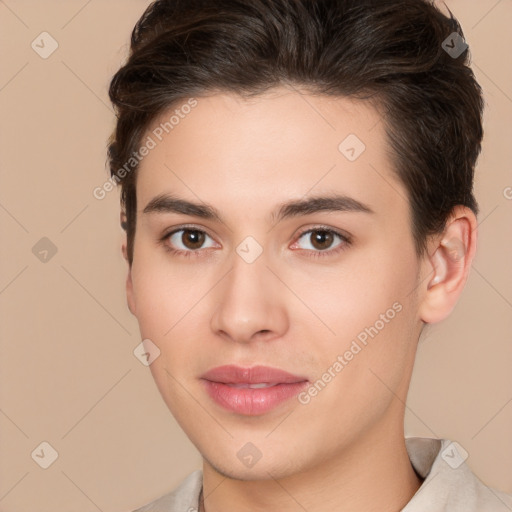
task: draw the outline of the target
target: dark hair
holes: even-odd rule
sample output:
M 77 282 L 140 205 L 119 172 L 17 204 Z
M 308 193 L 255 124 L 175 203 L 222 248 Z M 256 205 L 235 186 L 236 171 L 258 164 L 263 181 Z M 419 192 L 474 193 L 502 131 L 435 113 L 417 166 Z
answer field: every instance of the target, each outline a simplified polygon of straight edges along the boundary
M 112 78 L 109 93 L 117 115 L 117 123 L 109 141 L 108 154 L 111 174 L 121 185 L 121 202 L 126 218 L 128 262 L 132 265 L 136 218 L 136 161 L 126 173 L 126 164 L 137 150 L 151 122 L 173 105 L 190 97 L 230 91 L 244 97 L 256 96 L 275 86 L 288 84 L 318 94 L 368 99 L 382 112 L 395 172 L 408 191 L 411 214 L 411 227 L 418 256 L 424 254 L 428 236 L 442 232 L 452 207 L 463 204 L 478 214 L 478 206 L 473 194 L 474 167 L 481 148 L 483 103 L 482 92 L 469 65 L 469 52 L 465 49 L 462 30 L 451 12 L 446 17 L 432 2 L 424 0 L 157 0 L 149 6 L 133 29 L 129 59 Z M 124 165 L 125 173 L 117 173 Z

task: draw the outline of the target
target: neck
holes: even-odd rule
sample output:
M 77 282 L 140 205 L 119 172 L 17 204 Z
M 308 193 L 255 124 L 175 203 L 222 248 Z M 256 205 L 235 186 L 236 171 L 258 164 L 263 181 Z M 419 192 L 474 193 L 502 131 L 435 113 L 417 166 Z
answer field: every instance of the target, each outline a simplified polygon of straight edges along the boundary
M 418 489 L 422 482 L 413 469 L 406 450 L 403 427 L 378 425 L 378 428 L 355 441 L 347 448 L 322 461 L 315 466 L 289 476 L 264 480 L 242 481 L 222 475 L 204 460 L 203 467 L 204 506 L 201 510 L 207 512 L 224 512 L 233 508 L 233 503 L 237 504 L 237 512 L 254 512 L 278 509 L 282 512 L 294 512 L 306 510 L 310 512 L 325 512 L 335 510 L 342 512 L 398 512 L 407 504 Z

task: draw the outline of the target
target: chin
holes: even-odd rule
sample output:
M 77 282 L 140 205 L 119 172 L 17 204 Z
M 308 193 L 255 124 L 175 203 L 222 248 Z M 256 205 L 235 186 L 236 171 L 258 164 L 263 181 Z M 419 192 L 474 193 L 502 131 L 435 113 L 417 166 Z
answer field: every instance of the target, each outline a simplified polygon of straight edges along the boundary
M 238 460 L 231 465 L 226 464 L 225 459 L 221 462 L 219 461 L 207 459 L 203 457 L 208 464 L 218 473 L 227 478 L 242 481 L 258 481 L 283 478 L 293 473 L 291 467 L 286 470 L 279 465 L 265 463 L 261 460 L 251 468 L 243 468 Z
M 278 479 L 290 476 L 300 471 L 303 460 L 298 460 L 297 451 L 290 445 L 289 449 L 280 444 L 281 451 L 267 445 L 260 450 L 256 449 L 257 441 L 253 445 L 250 441 L 244 442 L 232 440 L 228 446 L 214 452 L 210 450 L 206 453 L 199 449 L 205 462 L 221 475 L 235 480 L 248 481 Z

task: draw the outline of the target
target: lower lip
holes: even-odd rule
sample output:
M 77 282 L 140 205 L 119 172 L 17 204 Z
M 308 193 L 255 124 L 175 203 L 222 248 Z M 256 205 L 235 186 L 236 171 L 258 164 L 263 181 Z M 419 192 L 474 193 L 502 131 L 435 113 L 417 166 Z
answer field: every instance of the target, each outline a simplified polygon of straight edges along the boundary
M 233 387 L 223 383 L 204 380 L 207 392 L 212 399 L 218 404 L 224 408 L 239 414 L 251 416 L 261 415 L 275 408 L 279 405 L 295 396 L 308 386 L 308 381 L 293 383 L 284 383 L 265 388 L 241 388 Z

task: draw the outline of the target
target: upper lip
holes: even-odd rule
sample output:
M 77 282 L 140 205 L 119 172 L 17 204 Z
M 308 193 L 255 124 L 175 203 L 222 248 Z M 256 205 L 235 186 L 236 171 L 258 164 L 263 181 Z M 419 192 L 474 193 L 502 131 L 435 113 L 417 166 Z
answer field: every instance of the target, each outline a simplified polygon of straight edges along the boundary
M 264 366 L 242 367 L 231 365 L 226 365 L 217 367 L 211 369 L 201 376 L 201 378 L 210 381 L 229 384 L 237 384 L 246 383 L 250 384 L 263 383 L 275 384 L 286 383 L 294 383 L 308 381 L 305 377 L 294 375 L 281 369 Z

